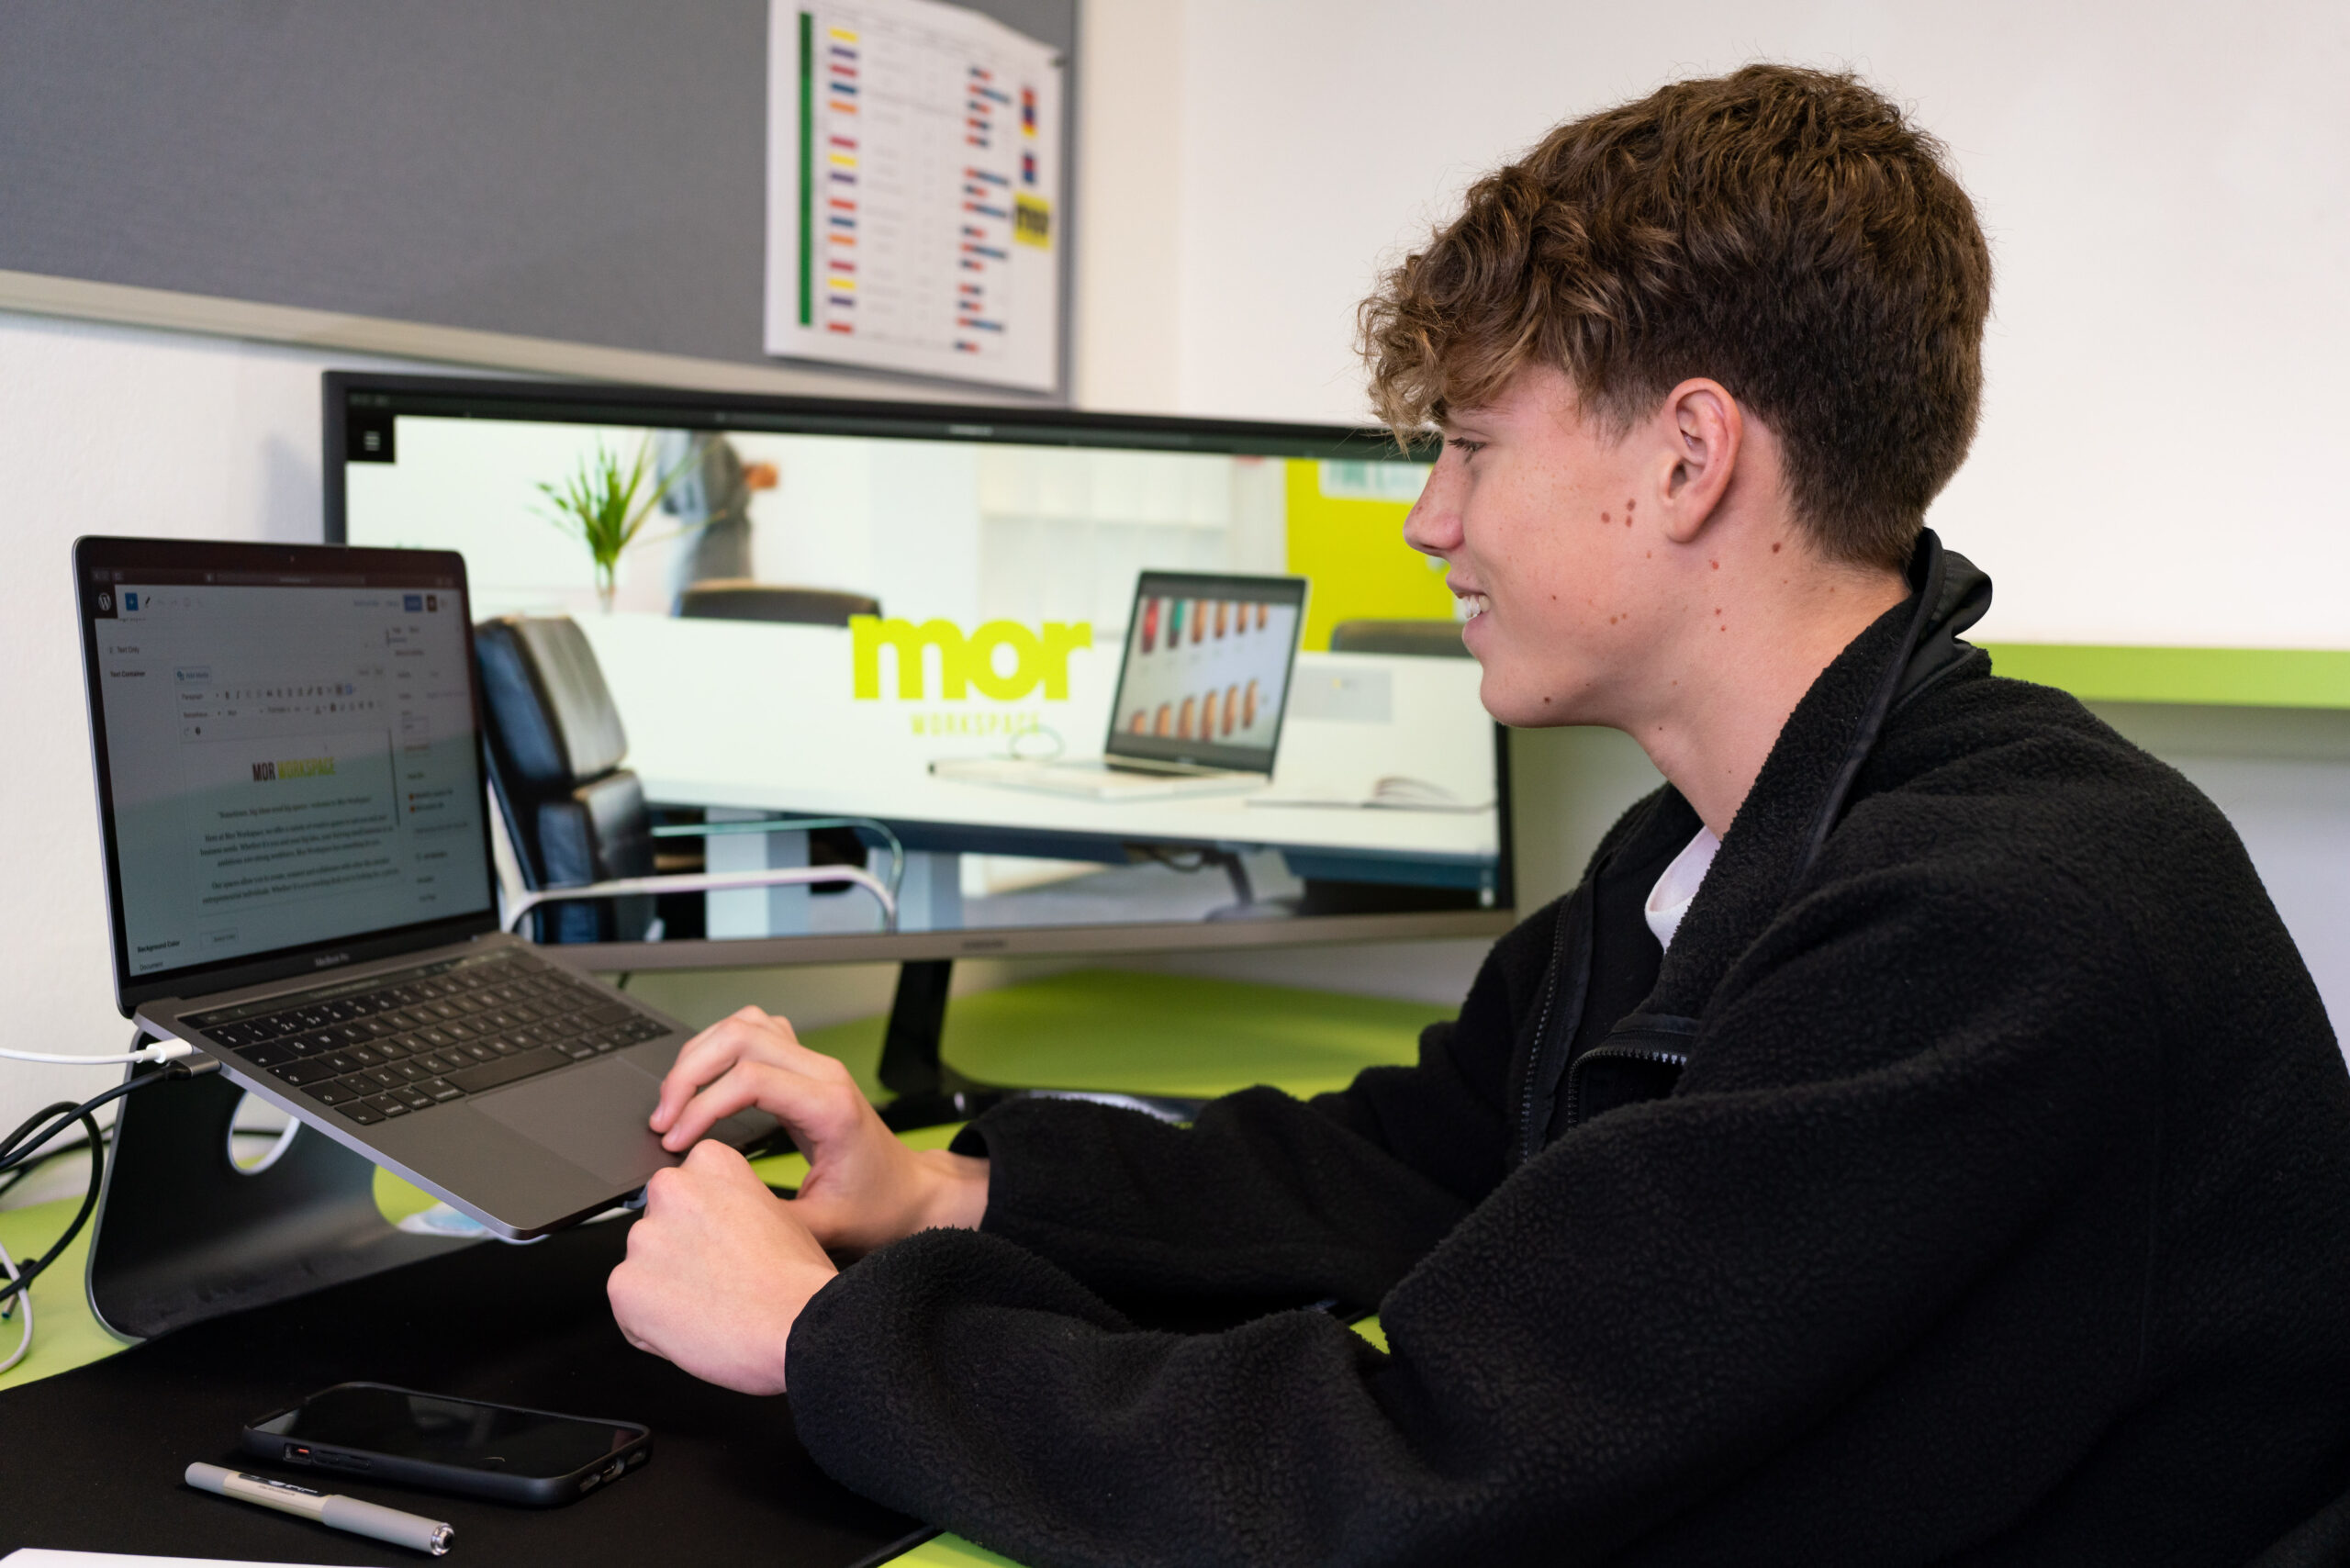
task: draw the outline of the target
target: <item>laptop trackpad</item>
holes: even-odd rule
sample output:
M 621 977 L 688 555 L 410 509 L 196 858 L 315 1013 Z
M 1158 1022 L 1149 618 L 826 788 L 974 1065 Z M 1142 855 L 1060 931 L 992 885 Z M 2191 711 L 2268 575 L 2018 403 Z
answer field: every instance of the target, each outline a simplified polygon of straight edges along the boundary
M 646 1123 L 658 1097 L 659 1078 L 625 1058 L 610 1058 L 478 1099 L 474 1108 L 623 1191 L 641 1185 L 655 1170 L 680 1163 L 681 1157 L 666 1151 Z M 710 1136 L 741 1145 L 772 1121 L 760 1113 L 748 1113 L 716 1124 Z

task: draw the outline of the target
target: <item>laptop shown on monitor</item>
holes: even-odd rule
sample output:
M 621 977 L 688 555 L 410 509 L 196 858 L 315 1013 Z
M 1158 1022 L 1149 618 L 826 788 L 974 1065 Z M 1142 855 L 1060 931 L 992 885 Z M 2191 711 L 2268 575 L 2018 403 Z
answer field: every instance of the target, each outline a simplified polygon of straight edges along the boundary
M 1105 800 L 1253 791 L 1268 786 L 1276 759 L 1291 676 L 1304 621 L 1305 578 L 1147 571 L 1139 575 L 1102 757 L 1098 760 L 945 759 L 930 765 L 938 777 Z
M 73 555 L 119 1007 L 149 1033 L 202 1047 L 241 1086 L 509 1238 L 530 1238 L 608 1207 L 677 1160 L 645 1126 L 661 1079 L 689 1030 L 498 930 L 465 566 L 453 552 L 83 538 Z M 740 1148 L 773 1127 L 768 1117 L 736 1117 L 717 1135 Z

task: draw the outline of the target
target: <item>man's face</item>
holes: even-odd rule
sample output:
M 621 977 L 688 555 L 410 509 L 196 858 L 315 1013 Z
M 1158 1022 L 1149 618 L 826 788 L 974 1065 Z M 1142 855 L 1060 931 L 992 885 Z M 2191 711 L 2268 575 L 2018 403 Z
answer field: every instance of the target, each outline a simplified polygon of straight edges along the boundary
M 1641 472 L 1648 443 L 1618 439 L 1578 412 L 1571 383 L 1554 368 L 1532 367 L 1517 375 L 1488 406 L 1456 412 L 1445 421 L 1446 447 L 1404 531 L 1413 547 L 1448 563 L 1447 586 L 1472 609 L 1463 641 L 1483 666 L 1482 700 L 1495 719 L 1516 727 L 1612 722 L 1622 708 L 1627 680 L 1637 680 L 1646 655 L 1668 631 L 1653 561 L 1658 537 L 1638 512 L 1657 476 Z

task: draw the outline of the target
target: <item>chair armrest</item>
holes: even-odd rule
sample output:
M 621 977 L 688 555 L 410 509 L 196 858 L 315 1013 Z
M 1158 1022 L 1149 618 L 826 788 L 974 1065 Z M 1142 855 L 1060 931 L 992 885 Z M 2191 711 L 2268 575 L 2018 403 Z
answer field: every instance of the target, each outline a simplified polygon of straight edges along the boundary
M 863 869 L 840 865 L 710 873 L 690 873 L 625 879 L 518 893 L 507 907 L 502 927 L 510 933 L 531 911 L 542 904 L 559 902 L 677 892 L 731 890 L 818 883 L 854 882 L 870 893 L 881 907 L 886 931 L 896 932 L 898 916 L 894 899 L 880 880 Z
M 656 824 L 650 831 L 655 840 L 673 838 L 703 838 L 842 828 L 874 834 L 890 852 L 891 869 L 888 886 L 897 889 L 904 871 L 905 849 L 896 832 L 876 818 L 849 816 L 809 817 L 805 816 L 696 823 Z

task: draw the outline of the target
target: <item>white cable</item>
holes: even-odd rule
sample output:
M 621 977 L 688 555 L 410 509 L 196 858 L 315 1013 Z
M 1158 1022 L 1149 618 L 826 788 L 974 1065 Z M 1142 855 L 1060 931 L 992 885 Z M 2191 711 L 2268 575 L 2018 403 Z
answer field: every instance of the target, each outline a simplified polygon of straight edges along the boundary
M 18 1291 L 12 1299 L 13 1304 L 20 1305 L 23 1316 L 23 1323 L 18 1347 L 4 1361 L 0 1361 L 0 1374 L 4 1374 L 17 1365 L 28 1355 L 33 1334 L 33 1304 L 28 1288 Z M 4 1270 L 11 1282 L 20 1278 L 17 1265 L 9 1256 L 5 1247 L 0 1247 L 0 1270 Z
M 74 1066 L 97 1065 L 123 1065 L 181 1059 L 195 1054 L 196 1048 L 179 1040 L 159 1042 L 130 1053 L 109 1055 L 50 1054 L 0 1048 L 0 1058 L 50 1065 Z
M 250 1164 L 240 1162 L 236 1141 L 241 1136 L 271 1137 L 267 1131 L 246 1132 L 239 1128 L 232 1118 L 227 1137 L 227 1154 L 229 1164 L 241 1174 L 249 1177 L 257 1176 L 269 1170 L 284 1157 L 303 1124 L 297 1119 L 289 1119 L 285 1126 L 274 1134 L 273 1144 L 255 1160 Z

